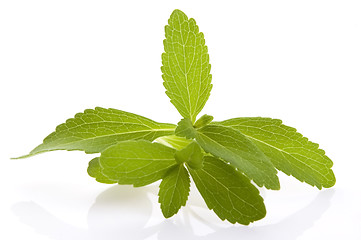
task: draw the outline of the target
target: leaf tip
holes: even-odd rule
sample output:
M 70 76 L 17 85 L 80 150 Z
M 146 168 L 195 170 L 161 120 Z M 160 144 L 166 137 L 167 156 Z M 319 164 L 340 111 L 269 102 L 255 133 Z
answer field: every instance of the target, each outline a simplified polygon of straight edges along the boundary
M 320 187 L 328 188 L 329 188 L 333 187 L 336 183 L 336 178 L 333 171 L 330 169 L 329 175 L 331 176 L 329 177 L 327 182 L 323 185 Z M 318 189 L 322 190 L 320 188 Z
M 167 219 L 168 219 L 175 215 L 176 214 L 170 214 L 164 213 L 162 210 L 163 216 Z
M 172 12 L 171 17 L 178 16 L 186 17 L 187 18 L 186 14 L 182 11 L 180 9 L 176 9 Z
M 32 154 L 25 154 L 27 155 L 23 155 L 18 157 L 11 157 L 10 160 L 18 160 L 27 158 L 32 156 Z

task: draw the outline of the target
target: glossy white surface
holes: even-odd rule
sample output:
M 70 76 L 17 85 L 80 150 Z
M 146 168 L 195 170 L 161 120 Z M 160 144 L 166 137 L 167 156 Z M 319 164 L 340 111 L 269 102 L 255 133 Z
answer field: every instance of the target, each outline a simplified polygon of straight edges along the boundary
M 340 239 L 361 239 L 360 123 L 361 39 L 361 6 L 360 1 L 130 1 L 26 1 L 0 1 L 0 102 L 1 106 L 0 131 L 1 160 L 0 239 L 54 240 L 111 239 L 283 239 L 287 240 Z M 87 163 L 92 157 L 79 152 L 53 152 L 22 160 L 10 161 L 9 158 L 27 153 L 60 123 L 86 108 L 98 106 L 111 107 L 133 112 L 159 121 L 176 123 L 180 117 L 165 95 L 160 72 L 163 30 L 169 16 L 174 8 L 182 9 L 189 17 L 194 17 L 205 35 L 210 55 L 214 85 L 211 96 L 202 113 L 211 114 L 218 120 L 241 116 L 264 116 L 282 119 L 285 124 L 295 127 L 312 141 L 319 143 L 333 161 L 337 182 L 333 188 L 320 191 L 280 173 L 281 191 L 260 190 L 267 208 L 267 217 L 249 226 L 233 225 L 218 219 L 213 212 L 208 210 L 194 185 L 188 204 L 172 219 L 163 219 L 157 200 L 158 183 L 142 188 L 105 185 L 96 182 L 86 174 Z

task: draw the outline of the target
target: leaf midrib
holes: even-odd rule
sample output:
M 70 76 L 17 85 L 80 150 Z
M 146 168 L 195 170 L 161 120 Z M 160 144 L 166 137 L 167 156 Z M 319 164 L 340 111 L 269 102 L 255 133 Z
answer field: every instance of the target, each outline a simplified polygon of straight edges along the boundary
M 233 148 L 231 148 L 229 149 L 223 145 L 209 137 L 203 133 L 198 132 L 198 134 L 204 135 L 202 136 L 205 138 L 206 138 L 215 144 L 217 144 L 219 146 L 225 151 L 232 154 L 232 155 L 236 156 L 241 159 L 242 159 L 243 162 L 247 162 L 248 163 L 253 167 L 260 171 L 265 172 L 263 171 L 265 170 L 261 169 L 255 165 L 253 160 L 245 159 L 232 151 L 234 149 L 236 152 L 237 150 Z M 254 180 L 254 177 L 249 176 L 249 174 L 245 173 L 243 174 L 245 174 L 250 178 L 253 180 Z M 240 166 L 235 166 L 241 171 L 243 172 L 245 172 L 238 167 Z M 239 164 L 235 161 L 232 161 L 233 164 Z M 231 162 L 229 161 L 227 160 L 227 162 Z
M 301 164 L 312 169 L 312 170 L 316 172 L 322 176 L 325 177 L 322 173 L 314 168 L 313 168 L 309 165 L 303 162 L 296 157 L 294 156 L 290 153 L 276 147 L 263 141 L 253 137 L 247 135 L 242 132 L 245 136 L 250 138 L 263 144 L 279 151 L 287 155 L 293 159 L 294 159 Z M 305 171 L 301 169 L 304 173 Z M 310 159 L 308 156 L 307 159 Z M 318 161 L 317 163 L 319 163 Z M 317 182 L 316 180 L 315 182 Z
M 182 172 L 181 166 L 182 168 L 181 164 L 179 167 L 178 165 L 178 169 L 175 183 L 172 190 L 171 197 L 171 201 L 169 203 L 168 208 L 170 212 L 170 206 L 173 205 L 174 205 L 173 200 L 174 200 L 174 196 L 177 189 L 179 178 L 181 170 Z M 180 201 L 182 201 L 181 199 Z
M 86 122 L 82 119 L 84 122 L 85 123 L 78 124 L 72 127 L 68 127 L 66 124 L 68 123 L 63 124 L 68 128 L 61 130 L 55 131 L 59 133 L 60 133 L 71 130 L 77 128 L 90 125 L 97 124 L 104 124 L 108 123 L 115 124 L 119 124 L 120 126 L 127 125 L 134 125 L 145 126 L 151 129 L 152 129 L 152 127 L 142 122 L 134 122 L 116 121 L 102 121 Z M 164 125 L 169 125 L 169 127 L 176 127 L 172 124 L 166 123 L 161 123 L 151 122 L 151 123 L 159 126 Z
M 143 130 L 137 131 L 127 132 L 112 134 L 103 135 L 84 139 L 72 141 L 70 142 L 59 144 L 55 142 L 57 142 L 62 140 L 66 138 L 63 138 L 59 139 L 56 141 L 47 140 L 51 142 L 44 142 L 37 147 L 27 155 L 26 155 L 22 157 L 28 156 L 37 155 L 36 154 L 48 151 L 61 150 L 70 150 L 68 149 L 64 148 L 68 145 L 75 143 L 80 143 L 91 140 L 104 138 L 112 136 L 129 134 L 141 132 L 145 132 L 149 131 L 149 133 L 154 132 L 163 131 L 168 132 L 172 132 L 175 130 L 173 129 L 146 129 L 148 130 Z M 51 146 L 51 144 L 58 144 L 56 148 L 57 149 L 43 149 L 44 146 L 49 145 Z M 74 149 L 70 149 L 73 150 L 79 150 L 75 148 Z
M 92 137 L 88 138 L 84 138 L 80 140 L 76 141 L 69 142 L 59 145 L 66 145 L 71 143 L 84 141 L 91 140 L 98 138 L 109 137 L 111 136 L 122 135 L 135 133 L 146 132 L 156 132 L 163 131 L 168 132 L 166 131 L 173 132 L 175 128 L 172 129 L 168 128 L 166 129 L 151 129 L 135 131 L 123 132 L 116 133 L 103 135 L 99 136 Z M 58 139 L 60 140 L 65 139 L 63 138 Z M 47 144 L 47 142 L 42 143 L 45 144 Z M 68 137 L 64 137 L 66 138 Z
M 211 178 L 212 178 L 220 185 L 234 196 L 238 199 L 242 201 L 244 204 L 249 206 L 253 208 L 257 211 L 259 212 L 259 211 L 255 206 L 250 203 L 246 202 L 245 200 L 241 198 L 227 187 L 217 179 L 207 172 L 206 171 L 202 171 L 206 174 Z M 243 213 L 239 213 L 248 217 L 252 217 Z M 232 201 L 231 201 L 232 203 L 234 202 Z M 236 210 L 234 207 L 233 208 Z
M 290 153 L 282 149 L 278 148 L 275 146 L 261 140 L 250 136 L 246 134 L 245 134 L 242 132 L 245 136 L 249 138 L 259 142 L 270 147 L 279 151 L 286 154 L 292 158 L 305 165 L 307 165 L 301 161 L 296 157 L 291 154 L 293 153 Z M 316 161 L 317 163 L 321 164 L 320 162 Z M 310 158 L 305 156 L 308 159 L 312 159 Z M 303 148 L 302 146 L 301 148 Z M 302 156 L 304 156 L 303 154 Z

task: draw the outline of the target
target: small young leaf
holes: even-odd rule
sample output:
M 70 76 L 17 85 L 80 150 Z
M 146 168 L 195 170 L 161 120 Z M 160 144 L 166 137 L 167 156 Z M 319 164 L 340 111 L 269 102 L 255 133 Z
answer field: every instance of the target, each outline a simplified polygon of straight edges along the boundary
M 240 171 L 254 181 L 257 185 L 276 190 L 280 188 L 279 181 L 277 175 L 277 171 L 268 158 L 259 150 L 257 146 L 236 129 L 224 126 L 212 124 L 199 129 L 197 134 L 196 139 L 199 144 L 205 151 L 210 153 L 217 157 L 229 162 Z
M 323 187 L 327 188 L 332 187 L 335 183 L 335 177 L 331 168 L 333 164 L 331 160 L 326 156 L 324 151 L 318 148 L 318 144 L 312 142 L 304 137 L 293 128 L 283 125 L 281 120 L 276 119 L 256 117 L 248 118 L 236 118 L 216 123 L 222 125 L 231 127 L 238 130 L 255 143 L 265 154 L 272 162 L 277 169 L 284 172 L 289 175 L 292 175 L 299 180 L 307 183 L 320 189 Z
M 257 220 L 261 219 L 265 216 L 266 212 L 262 197 L 259 194 L 259 190 L 251 184 L 249 179 L 236 170 L 231 166 L 221 160 L 215 158 L 207 155 L 204 159 L 204 167 L 198 170 L 190 169 L 189 170 L 198 190 L 204 199 L 209 209 L 211 209 L 223 220 L 227 220 L 232 223 L 238 223 L 246 225 Z
M 189 19 L 181 10 L 174 10 L 168 22 L 170 24 L 165 27 L 164 53 L 162 55 L 162 61 L 163 65 L 161 69 L 163 74 L 164 85 L 167 91 L 166 92 L 172 103 L 184 118 L 189 118 L 193 124 L 197 116 L 204 106 L 209 97 L 212 86 L 208 50 L 204 38 L 203 33 L 199 32 L 199 29 L 194 19 Z
M 192 124 L 191 120 L 187 118 L 185 118 L 178 122 L 178 124 L 175 130 L 175 134 L 178 136 L 188 138 L 186 139 L 191 139 L 195 138 L 197 133 L 195 129 Z
M 164 177 L 164 176 L 168 169 L 177 164 L 174 157 L 176 149 L 170 148 L 158 143 L 153 143 L 143 140 L 131 140 L 129 141 L 123 141 L 111 146 L 102 152 L 100 158 L 100 165 L 102 169 L 102 173 L 111 179 L 116 180 L 120 184 L 132 184 L 136 187 L 143 186 L 154 182 Z
M 214 117 L 206 114 L 204 115 L 195 122 L 194 127 L 196 128 L 200 128 L 205 126 L 212 122 L 213 118 Z
M 168 136 L 163 136 L 156 139 L 155 141 L 169 147 L 171 147 L 175 149 L 180 150 L 184 148 L 192 142 L 193 140 L 188 139 L 174 135 L 170 135 Z
M 38 146 L 27 155 L 20 157 L 23 158 L 35 155 L 44 152 L 58 150 L 81 150 L 87 153 L 97 153 L 114 144 L 120 141 L 135 139 L 143 139 L 151 141 L 161 136 L 174 134 L 175 125 L 163 123 L 159 123 L 144 117 L 131 113 L 114 109 L 107 109 L 98 107 L 94 110 L 88 109 L 81 113 L 76 114 L 74 118 L 68 119 L 65 123 L 58 126 L 55 131 L 45 138 L 43 143 Z
M 178 212 L 181 206 L 185 206 L 189 194 L 190 188 L 190 180 L 189 175 L 183 164 L 179 164 L 168 171 L 166 175 L 162 181 L 159 187 L 159 202 L 161 205 L 162 212 L 164 217 L 168 218 L 172 216 Z
M 100 182 L 101 183 L 105 183 L 110 184 L 117 183 L 117 181 L 116 180 L 112 180 L 110 179 L 102 173 L 101 168 L 99 162 L 99 157 L 96 157 L 89 162 L 89 165 L 87 171 L 89 175 L 90 176 L 96 179 L 96 181 Z
M 176 152 L 175 154 L 175 158 L 178 163 L 187 163 L 189 167 L 193 168 L 194 169 L 198 169 L 202 167 L 203 165 L 203 158 L 204 154 L 199 146 L 196 142 L 191 142 L 188 146 L 181 150 Z

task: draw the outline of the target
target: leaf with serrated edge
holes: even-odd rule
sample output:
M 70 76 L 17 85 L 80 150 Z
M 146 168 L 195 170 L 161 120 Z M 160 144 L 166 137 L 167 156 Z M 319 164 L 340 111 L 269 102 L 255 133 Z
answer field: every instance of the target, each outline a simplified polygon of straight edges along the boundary
M 65 123 L 58 126 L 55 131 L 45 138 L 43 143 L 26 155 L 19 158 L 23 158 L 35 155 L 44 152 L 58 150 L 80 150 L 89 153 L 97 153 L 112 145 L 120 141 L 135 139 L 143 139 L 151 141 L 161 136 L 174 134 L 175 124 L 159 123 L 136 114 L 114 109 L 107 109 L 98 107 L 94 109 L 88 109 L 81 113 L 76 114 L 74 118 L 68 119 Z
M 101 183 L 105 183 L 110 184 L 117 183 L 117 181 L 109 179 L 109 178 L 102 173 L 101 168 L 99 162 L 99 157 L 95 157 L 97 158 L 92 159 L 89 163 L 87 171 L 89 175 L 90 176 L 96 179 L 96 181 L 100 182 Z
M 102 169 L 102 173 L 111 179 L 116 180 L 120 184 L 131 184 L 137 187 L 146 185 L 154 182 L 164 177 L 164 176 L 168 169 L 177 164 L 174 157 L 175 149 L 163 145 L 158 143 L 153 143 L 143 140 L 131 140 L 129 141 L 123 141 L 111 146 L 102 152 L 100 158 L 100 165 Z
M 159 202 L 161 205 L 161 209 L 164 217 L 168 218 L 172 216 L 178 212 L 181 206 L 185 206 L 189 194 L 190 188 L 190 180 L 189 175 L 186 169 L 183 164 L 179 164 L 168 171 L 166 175 L 162 181 L 159 187 Z
M 178 124 L 175 130 L 175 135 L 177 136 L 184 137 L 188 139 L 192 139 L 195 138 L 196 134 L 196 131 L 192 124 L 191 120 L 186 118 L 178 122 Z
M 231 119 L 216 123 L 218 124 L 231 127 L 238 130 L 255 143 L 265 154 L 272 162 L 277 169 L 293 176 L 300 181 L 305 182 L 320 189 L 323 187 L 328 188 L 333 186 L 336 180 L 333 172 L 331 168 L 333 164 L 331 160 L 327 157 L 322 149 L 319 149 L 319 145 L 310 141 L 299 133 L 294 128 L 284 125 L 281 120 L 269 118 L 253 117 L 244 117 Z
M 189 168 L 189 170 L 198 190 L 204 199 L 209 209 L 211 209 L 223 220 L 227 220 L 232 223 L 238 223 L 246 225 L 250 223 L 263 218 L 266 214 L 266 210 L 262 199 L 257 188 L 250 183 L 250 180 L 230 165 L 220 160 L 210 156 L 206 156 L 204 159 L 204 167 L 200 169 L 196 170 Z
M 162 55 L 162 65 L 161 69 L 163 74 L 164 85 L 167 91 L 166 92 L 172 103 L 184 118 L 189 118 L 193 124 L 197 116 L 204 106 L 209 97 L 212 88 L 208 50 L 205 44 L 204 35 L 199 30 L 194 19 L 187 17 L 181 10 L 174 10 L 169 19 L 168 24 L 165 28 L 164 52 Z
M 230 163 L 261 187 L 264 186 L 269 189 L 278 190 L 280 187 L 277 175 L 277 171 L 270 161 L 255 144 L 238 131 L 230 127 L 212 124 L 213 125 L 208 125 L 198 130 L 197 132 L 196 140 L 205 151 Z

